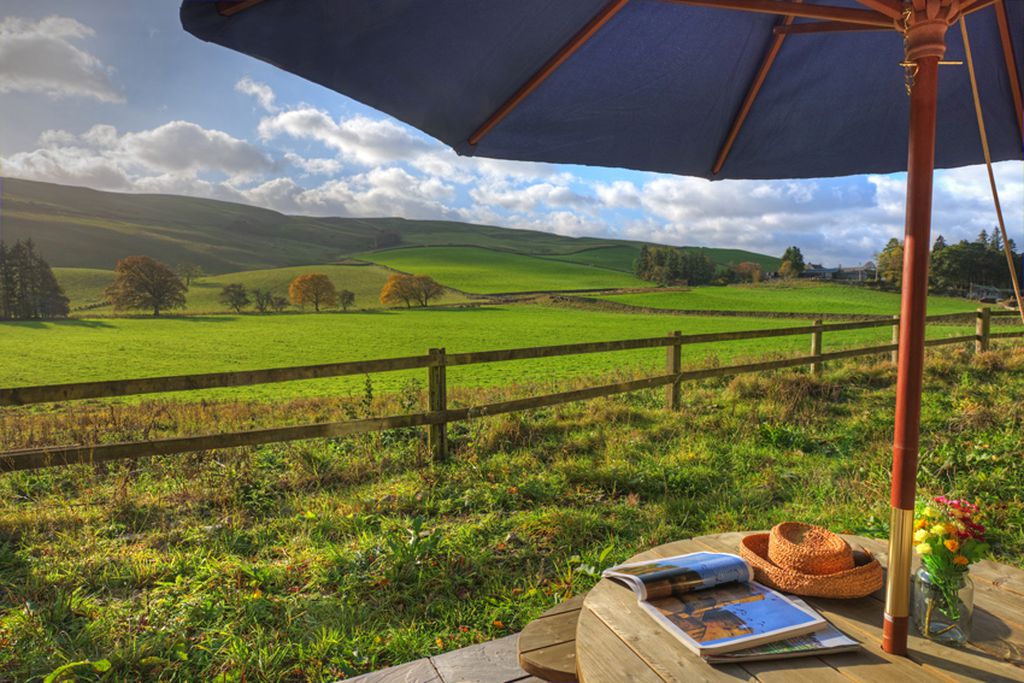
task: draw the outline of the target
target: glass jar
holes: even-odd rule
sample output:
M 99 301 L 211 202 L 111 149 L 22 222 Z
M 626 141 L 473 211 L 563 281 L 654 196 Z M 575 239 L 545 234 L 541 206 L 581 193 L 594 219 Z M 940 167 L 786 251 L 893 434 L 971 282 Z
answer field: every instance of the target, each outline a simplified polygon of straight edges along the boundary
M 960 646 L 966 644 L 970 636 L 974 604 L 974 585 L 966 570 L 951 577 L 944 581 L 935 581 L 926 568 L 921 567 L 913 577 L 912 585 L 911 616 L 917 630 L 925 638 L 949 645 Z

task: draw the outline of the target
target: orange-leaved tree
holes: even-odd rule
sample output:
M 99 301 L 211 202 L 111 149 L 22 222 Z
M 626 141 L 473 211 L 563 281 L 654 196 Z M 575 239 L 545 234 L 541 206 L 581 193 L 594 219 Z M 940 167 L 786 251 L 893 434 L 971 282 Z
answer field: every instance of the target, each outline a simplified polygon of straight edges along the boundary
M 409 308 L 414 304 L 426 307 L 430 301 L 441 297 L 444 293 L 444 288 L 430 277 L 425 275 L 392 274 L 388 279 L 380 294 L 380 302 L 385 305 L 394 305 L 403 303 Z
M 106 297 L 116 310 L 145 308 L 153 310 L 153 316 L 158 316 L 162 310 L 185 307 L 186 286 L 170 267 L 147 256 L 130 256 L 118 261 L 115 267 L 116 280 L 104 290 Z
M 294 278 L 289 285 L 289 298 L 293 304 L 304 308 L 307 304 L 311 304 L 318 313 L 322 307 L 328 307 L 336 305 L 337 299 L 337 292 L 333 284 L 326 274 L 313 272 L 300 275 Z

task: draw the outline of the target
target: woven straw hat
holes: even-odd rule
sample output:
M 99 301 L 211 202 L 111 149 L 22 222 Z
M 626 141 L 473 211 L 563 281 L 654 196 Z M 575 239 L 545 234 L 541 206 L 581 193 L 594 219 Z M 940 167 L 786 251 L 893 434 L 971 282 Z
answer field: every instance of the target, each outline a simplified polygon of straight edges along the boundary
M 788 522 L 774 526 L 770 533 L 751 534 L 743 538 L 740 544 L 740 555 L 753 567 L 756 580 L 775 589 L 798 595 L 829 598 L 855 598 L 865 596 L 879 589 L 883 582 L 882 567 L 866 549 L 856 555 L 843 538 L 823 528 L 806 524 Z

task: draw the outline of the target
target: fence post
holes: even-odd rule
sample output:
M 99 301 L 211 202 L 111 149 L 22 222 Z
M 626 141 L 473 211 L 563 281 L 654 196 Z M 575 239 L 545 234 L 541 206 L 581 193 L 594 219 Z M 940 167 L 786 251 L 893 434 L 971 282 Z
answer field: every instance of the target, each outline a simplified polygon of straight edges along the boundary
M 816 358 L 820 356 L 822 352 L 823 320 L 816 319 L 813 324 L 817 329 L 811 333 L 811 356 Z M 813 374 L 817 375 L 821 374 L 823 367 L 821 361 L 813 361 L 810 365 L 810 369 Z
M 898 356 L 899 354 L 898 347 L 900 339 L 900 315 L 894 315 L 893 318 L 892 334 L 891 343 L 897 346 L 897 349 L 892 350 L 890 354 L 891 361 L 893 365 L 898 365 Z
M 989 350 L 990 331 L 991 311 L 989 307 L 977 308 L 975 351 L 978 353 Z
M 675 331 L 667 335 L 675 341 L 670 345 L 666 347 L 666 374 L 678 375 L 681 370 L 681 331 Z M 665 390 L 666 402 L 666 407 L 670 410 L 678 410 L 681 402 L 681 389 L 680 382 L 676 381 L 666 386 Z
M 445 348 L 431 348 L 428 353 L 432 358 L 432 363 L 428 368 L 428 407 L 430 412 L 443 411 L 447 409 Z M 428 426 L 428 446 L 435 463 L 447 459 L 447 423 L 442 422 L 438 424 L 432 424 Z

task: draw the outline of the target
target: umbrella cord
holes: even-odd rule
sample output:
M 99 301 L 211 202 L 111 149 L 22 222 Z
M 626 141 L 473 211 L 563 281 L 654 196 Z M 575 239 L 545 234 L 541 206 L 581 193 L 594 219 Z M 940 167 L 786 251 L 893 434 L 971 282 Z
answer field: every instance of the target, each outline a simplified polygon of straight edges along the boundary
M 989 180 L 1005 254 L 1010 273 L 1018 309 L 1023 324 L 1024 322 L 1024 305 L 1012 252 L 1008 238 L 994 175 L 986 130 L 984 122 L 983 113 L 966 24 L 962 14 L 959 21 L 964 46 L 981 142 Z

